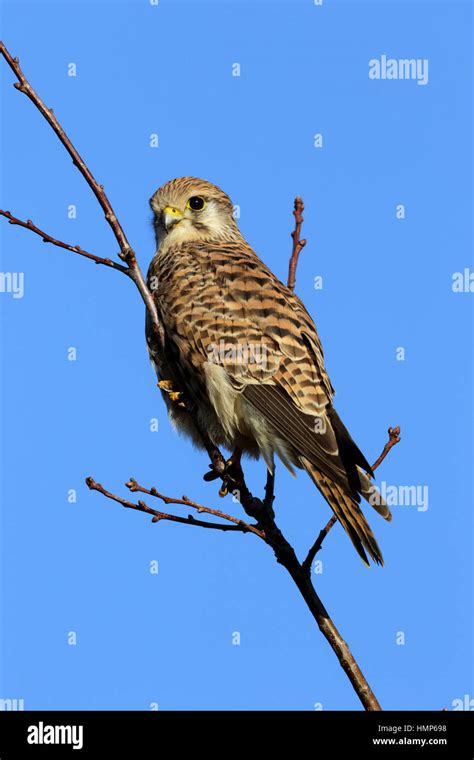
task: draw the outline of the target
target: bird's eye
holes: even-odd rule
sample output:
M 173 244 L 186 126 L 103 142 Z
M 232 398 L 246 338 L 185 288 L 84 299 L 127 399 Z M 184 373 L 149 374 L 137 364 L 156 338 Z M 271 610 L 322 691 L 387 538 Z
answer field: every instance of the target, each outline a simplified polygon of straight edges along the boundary
M 206 203 L 203 197 L 199 196 L 194 196 L 189 199 L 187 203 L 187 207 L 195 211 L 201 211 L 205 208 Z

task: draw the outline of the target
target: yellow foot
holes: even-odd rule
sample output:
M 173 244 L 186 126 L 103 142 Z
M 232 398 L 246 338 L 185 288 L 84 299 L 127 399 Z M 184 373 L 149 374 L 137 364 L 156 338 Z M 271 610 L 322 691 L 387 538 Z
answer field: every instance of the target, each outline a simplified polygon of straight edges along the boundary
M 173 384 L 171 380 L 160 380 L 157 385 L 161 390 L 166 392 L 169 396 L 171 401 L 176 402 L 180 401 L 184 395 L 181 391 L 177 391 L 173 390 Z
M 157 385 L 161 390 L 172 391 L 173 386 L 172 381 L 168 380 L 160 380 Z

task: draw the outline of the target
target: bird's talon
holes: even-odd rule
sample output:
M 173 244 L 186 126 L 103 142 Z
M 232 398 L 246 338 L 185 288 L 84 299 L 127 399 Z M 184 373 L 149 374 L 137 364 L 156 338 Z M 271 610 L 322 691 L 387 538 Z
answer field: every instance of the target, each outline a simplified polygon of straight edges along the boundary
M 168 394 L 171 401 L 175 402 L 179 402 L 178 405 L 186 409 L 186 405 L 183 399 L 183 394 L 181 391 L 177 391 L 173 390 L 173 382 L 170 380 L 161 380 L 156 384 L 160 389 Z
M 207 472 L 203 475 L 203 479 L 207 482 L 213 481 L 219 478 L 219 473 L 213 470 Z
M 231 482 L 235 485 L 240 486 L 243 477 L 240 460 L 240 452 L 234 452 L 230 458 L 225 462 L 224 472 L 224 476 Z

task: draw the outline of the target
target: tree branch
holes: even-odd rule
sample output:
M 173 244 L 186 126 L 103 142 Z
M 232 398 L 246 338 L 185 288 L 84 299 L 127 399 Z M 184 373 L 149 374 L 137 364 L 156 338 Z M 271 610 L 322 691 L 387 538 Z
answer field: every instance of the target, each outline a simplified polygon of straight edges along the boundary
M 324 540 L 332 528 L 338 521 L 336 515 L 333 514 L 325 526 L 321 530 L 311 548 L 310 548 L 306 557 L 302 564 L 303 569 L 306 573 L 310 574 L 313 561 L 316 555 L 321 548 Z
M 112 230 L 120 248 L 120 257 L 126 260 L 128 254 L 133 252 L 124 232 L 105 193 L 103 186 L 98 183 L 90 170 L 81 157 L 64 130 L 55 115 L 53 109 L 49 109 L 33 88 L 26 78 L 20 66 L 19 58 L 11 55 L 3 42 L 0 42 L 0 53 L 5 59 L 18 81 L 13 86 L 30 99 L 46 120 L 72 159 L 74 164 L 80 172 L 93 192 L 104 212 L 105 217 Z
M 300 239 L 301 227 L 304 220 L 302 214 L 304 208 L 304 204 L 301 197 L 296 197 L 294 204 L 295 229 L 290 233 L 293 240 L 292 252 L 289 263 L 289 267 L 288 280 L 287 284 L 290 289 L 294 291 L 296 280 L 296 271 L 300 253 L 307 241 L 304 239 Z
M 20 66 L 19 59 L 12 56 L 3 42 L 0 42 L 0 53 L 5 59 L 18 81 L 13 86 L 28 97 L 46 120 L 72 159 L 73 163 L 82 175 L 94 194 L 104 212 L 105 218 L 111 229 L 120 248 L 119 257 L 128 265 L 122 269 L 117 265 L 113 267 L 110 262 L 105 265 L 124 272 L 132 279 L 138 289 L 148 311 L 158 345 L 163 349 L 165 332 L 151 293 L 148 288 L 144 277 L 138 264 L 135 253 L 130 245 L 121 225 L 105 192 L 103 185 L 99 184 L 73 144 L 56 117 L 52 109 L 48 108 L 26 78 Z M 84 256 L 85 252 L 56 240 L 42 231 L 38 231 L 44 240 L 77 253 Z M 31 223 L 22 223 L 8 212 L 1 213 L 9 219 L 10 223 L 18 224 L 34 232 L 38 229 Z M 112 260 L 106 259 L 98 261 L 93 255 L 86 256 L 102 264 Z
M 183 517 L 153 509 L 141 500 L 135 503 L 114 494 L 89 477 L 86 481 L 88 487 L 124 507 L 151 515 L 153 523 L 163 520 L 217 530 L 252 533 L 271 547 L 277 560 L 288 572 L 299 590 L 318 626 L 332 648 L 364 707 L 368 710 L 381 710 L 380 706 L 354 658 L 313 587 L 310 573 L 304 563 L 300 563 L 293 548 L 277 526 L 273 509 L 274 493 L 274 474 L 268 473 L 264 500 L 254 497 L 246 485 L 242 470 L 231 472 L 226 466 L 224 458 L 205 430 L 201 430 L 195 414 L 190 410 L 210 457 L 212 471 L 206 479 L 220 477 L 225 485 L 230 483 L 239 491 L 241 504 L 247 514 L 257 521 L 255 526 L 218 510 L 214 510 L 185 498 L 175 499 L 160 493 L 155 489 L 146 489 L 132 479 L 126 484 L 130 491 L 145 493 L 160 499 L 165 503 L 190 507 L 201 513 L 206 513 L 225 521 L 218 523 L 196 519 L 190 515 Z M 51 109 L 47 108 L 23 74 L 17 58 L 13 58 L 3 43 L 0 43 L 0 51 L 18 80 L 14 86 L 29 98 L 46 120 L 70 156 L 97 199 L 120 248 L 119 256 L 125 266 L 87 252 L 80 248 L 60 241 L 37 227 L 29 220 L 25 223 L 7 211 L 0 212 L 11 223 L 29 230 L 47 242 L 124 273 L 133 280 L 144 302 L 153 326 L 157 343 L 162 352 L 165 344 L 165 333 L 152 294 L 148 288 L 133 251 L 102 186 L 96 180 L 65 132 Z M 306 242 L 300 239 L 304 205 L 301 198 L 296 198 L 294 208 L 295 228 L 292 233 L 293 243 L 289 267 L 288 288 L 294 289 L 299 255 Z M 376 467 L 394 444 L 389 442 L 377 461 Z
M 389 440 L 385 445 L 381 453 L 375 462 L 372 466 L 372 470 L 375 471 L 380 465 L 393 447 L 401 441 L 400 434 L 400 427 L 398 426 L 394 428 L 390 427 L 388 429 Z
M 23 221 L 12 215 L 9 211 L 0 210 L 0 215 L 8 219 L 9 223 L 13 225 L 17 225 L 29 230 L 41 237 L 44 243 L 49 243 L 53 245 L 73 252 L 89 259 L 93 260 L 96 264 L 100 264 L 117 270 L 129 276 L 129 268 L 118 263 L 108 258 L 103 258 L 95 255 L 84 250 L 78 246 L 73 246 L 63 242 L 53 237 L 36 226 L 31 220 Z
M 135 503 L 122 498 L 105 489 L 102 485 L 96 482 L 92 477 L 88 477 L 85 481 L 89 489 L 99 492 L 107 498 L 120 504 L 124 507 L 152 515 L 152 522 L 158 522 L 164 520 L 210 529 L 225 531 L 252 532 L 262 538 L 261 530 L 259 531 L 253 526 L 248 525 L 237 518 L 232 517 L 223 513 L 218 515 L 236 524 L 229 525 L 222 523 L 215 523 L 196 519 L 191 515 L 185 518 L 153 509 L 141 500 Z M 204 512 L 212 514 L 217 514 L 218 512 L 186 500 L 173 499 L 160 495 L 159 497 L 171 504 L 183 504 L 194 507 L 200 512 Z M 144 491 L 150 494 L 151 491 Z
M 318 626 L 335 653 L 343 669 L 366 710 L 374 711 L 382 709 L 349 648 L 334 623 L 314 588 L 310 576 L 300 563 L 293 548 L 281 532 L 276 523 L 273 508 L 266 502 L 254 497 L 244 482 L 240 484 L 241 504 L 248 515 L 257 520 L 257 526 L 239 527 L 244 532 L 249 529 L 271 547 L 277 560 L 288 572 L 299 590 Z M 123 506 L 154 515 L 154 520 L 167 519 L 177 522 L 198 525 L 204 527 L 217 526 L 201 521 L 192 521 L 152 510 L 143 502 L 134 503 L 116 496 L 95 482 L 91 477 L 86 480 L 88 486 Z M 217 512 L 191 502 L 187 499 L 177 499 L 165 497 L 154 489 L 144 489 L 132 480 L 127 484 L 130 490 L 137 490 L 155 495 L 169 503 L 183 504 L 213 513 Z M 239 526 L 223 526 L 219 525 L 220 529 L 234 529 Z M 267 497 L 271 490 L 271 481 L 267 480 Z
M 234 523 L 244 532 L 251 532 L 263 539 L 265 538 L 263 531 L 258 530 L 256 526 L 248 524 L 240 519 L 225 513 L 220 510 L 212 509 L 195 502 L 184 496 L 181 499 L 167 496 L 159 492 L 153 487 L 148 489 L 138 484 L 135 479 L 131 478 L 125 485 L 132 492 L 141 492 L 162 500 L 165 504 L 176 505 L 181 505 L 191 507 L 195 509 L 200 513 L 206 513 Z

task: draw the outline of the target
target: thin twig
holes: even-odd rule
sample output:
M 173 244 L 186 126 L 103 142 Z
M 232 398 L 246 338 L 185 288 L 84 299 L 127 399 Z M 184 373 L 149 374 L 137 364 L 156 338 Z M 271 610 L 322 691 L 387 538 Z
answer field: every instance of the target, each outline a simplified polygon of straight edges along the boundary
M 292 290 L 294 290 L 296 282 L 296 272 L 299 256 L 307 241 L 304 239 L 300 239 L 301 227 L 304 220 L 302 214 L 304 208 L 304 204 L 301 197 L 296 197 L 294 204 L 295 229 L 290 233 L 293 240 L 292 252 L 289 263 L 289 269 L 287 286 Z
M 316 555 L 321 548 L 324 540 L 337 521 L 336 515 L 333 515 L 324 527 L 320 531 L 315 541 L 302 564 L 302 568 L 306 573 L 310 574 L 313 561 Z
M 102 258 L 84 250 L 78 246 L 73 246 L 57 239 L 53 237 L 36 226 L 31 220 L 23 221 L 12 215 L 9 211 L 0 210 L 0 215 L 7 218 L 10 224 L 20 226 L 31 231 L 41 237 L 43 242 L 52 244 L 55 246 L 68 250 L 87 258 L 93 260 L 96 264 L 100 264 L 118 270 L 123 273 L 129 275 L 129 268 L 118 263 L 108 258 Z
M 92 477 L 88 477 L 85 481 L 90 490 L 94 490 L 102 494 L 107 498 L 120 504 L 124 507 L 152 515 L 152 522 L 157 522 L 163 520 L 205 528 L 225 531 L 244 532 L 253 532 L 260 536 L 260 532 L 235 518 L 235 524 L 229 525 L 222 523 L 216 523 L 195 519 L 191 514 L 186 518 L 152 509 L 145 502 L 141 500 L 136 503 L 127 500 L 114 494 L 95 481 Z M 212 512 L 204 507 L 198 511 Z M 178 503 L 175 499 L 168 503 Z M 227 519 L 234 521 L 229 515 Z M 194 504 L 188 503 L 189 507 Z
M 400 434 L 400 427 L 398 426 L 394 428 L 389 427 L 388 431 L 389 439 L 385 445 L 381 453 L 375 462 L 372 466 L 372 470 L 375 471 L 380 465 L 392 448 L 401 441 Z
M 200 513 L 206 513 L 231 522 L 239 526 L 242 531 L 254 533 L 260 538 L 265 539 L 265 534 L 255 526 L 249 524 L 238 518 L 234 517 L 219 510 L 206 507 L 189 499 L 188 497 L 184 496 L 181 499 L 173 497 L 169 497 L 159 492 L 153 487 L 148 489 L 138 484 L 136 480 L 132 478 L 124 485 L 132 492 L 139 492 L 147 494 L 159 499 L 168 505 L 181 505 L 194 508 Z

